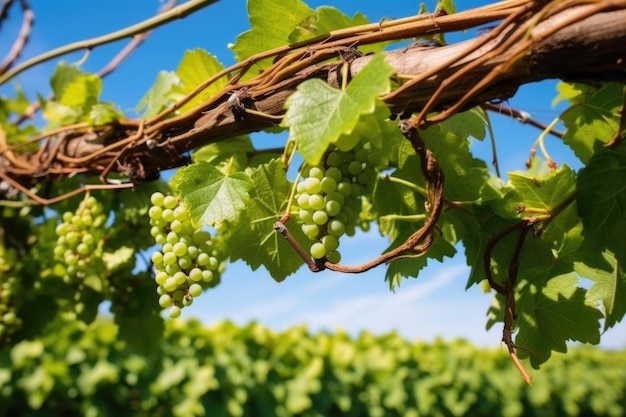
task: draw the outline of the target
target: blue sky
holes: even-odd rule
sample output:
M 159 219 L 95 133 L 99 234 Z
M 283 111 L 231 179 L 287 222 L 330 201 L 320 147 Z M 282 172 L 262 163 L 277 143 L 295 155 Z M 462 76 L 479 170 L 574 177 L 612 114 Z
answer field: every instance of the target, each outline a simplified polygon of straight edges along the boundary
M 327 271 L 314 275 L 305 268 L 278 285 L 261 269 L 253 273 L 242 263 L 230 264 L 221 285 L 197 299 L 193 306 L 184 310 L 183 317 L 196 316 L 208 324 L 217 320 L 230 319 L 242 325 L 253 319 L 278 330 L 304 322 L 312 330 L 341 328 L 353 334 L 365 329 L 378 333 L 396 330 L 406 337 L 427 340 L 462 337 L 482 346 L 499 346 L 501 337 L 500 328 L 485 332 L 486 314 L 492 297 L 476 288 L 464 291 L 469 272 L 462 255 L 441 264 L 434 261 L 415 279 L 405 280 L 395 293 L 389 292 L 382 267 L 360 275 L 343 275 Z M 249 28 L 244 0 L 223 0 L 182 20 L 175 21 L 158 30 L 115 72 L 105 79 L 102 100 L 116 102 L 130 118 L 137 116 L 133 109 L 155 80 L 158 71 L 175 69 L 185 50 L 201 47 L 214 54 L 226 65 L 233 64 L 233 55 L 227 46 L 241 33 Z M 156 1 L 112 0 L 101 2 L 30 0 L 36 15 L 34 32 L 22 58 L 29 58 L 53 48 L 120 29 L 154 15 L 160 3 Z M 523 168 L 530 148 L 540 131 L 507 118 L 492 115 L 502 173 Z M 420 2 L 403 0 L 394 2 L 308 1 L 310 6 L 333 5 L 350 15 L 357 11 L 363 12 L 373 23 L 385 18 L 400 18 L 416 13 Z M 522 87 L 509 104 L 526 111 L 547 124 L 559 113 L 551 108 L 556 82 L 548 81 Z M 368 233 L 358 233 L 359 253 L 352 249 L 350 239 L 342 240 L 342 251 L 345 260 L 352 264 L 377 256 L 387 245 L 374 228 Z M 50 91 L 48 81 L 55 61 L 23 73 L 18 79 L 31 98 L 36 91 L 46 96 Z M 84 70 L 96 72 L 126 44 L 122 41 L 95 49 L 83 64 Z M 1 28 L 0 55 L 4 55 L 19 27 L 21 15 L 13 8 L 10 21 Z M 572 153 L 552 137 L 546 142 L 556 162 L 574 164 Z M 626 339 L 622 325 L 604 335 L 602 346 L 625 347 Z M 475 142 L 472 151 L 490 161 L 489 143 Z M 457 1 L 459 11 L 488 3 L 477 1 Z M 83 59 L 83 53 L 75 53 L 61 58 L 71 63 Z M 449 37 L 449 41 L 474 35 L 470 33 Z M 0 94 L 10 94 L 11 88 L 3 85 Z M 433 9 L 437 1 L 426 0 L 427 7 Z

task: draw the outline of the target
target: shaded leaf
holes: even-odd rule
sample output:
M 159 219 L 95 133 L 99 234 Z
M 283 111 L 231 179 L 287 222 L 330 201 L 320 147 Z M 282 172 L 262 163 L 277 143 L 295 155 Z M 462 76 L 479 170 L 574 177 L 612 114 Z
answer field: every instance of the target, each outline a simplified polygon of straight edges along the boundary
M 254 185 L 251 191 L 251 196 L 245 216 L 240 219 L 227 239 L 231 249 L 231 259 L 243 259 L 254 271 L 263 265 L 275 280 L 281 281 L 294 272 L 303 264 L 302 260 L 281 234 L 275 231 L 273 225 L 279 218 L 286 208 L 286 204 L 292 185 L 285 177 L 284 166 L 280 160 L 274 160 L 269 163 L 258 167 L 252 172 L 251 177 Z M 303 234 L 300 227 L 295 223 L 288 224 L 291 233 L 298 242 L 308 242 L 308 238 Z
M 558 268 L 550 273 L 552 277 L 543 288 L 532 285 L 525 285 L 520 292 L 517 308 L 519 320 L 519 331 L 514 342 L 519 346 L 518 355 L 522 358 L 529 357 L 533 367 L 537 368 L 551 357 L 551 351 L 566 352 L 567 348 L 566 341 L 570 340 L 596 344 L 600 342 L 599 321 L 602 316 L 598 310 L 586 304 L 586 290 L 577 286 L 578 280 L 575 274 L 566 272 L 561 274 Z
M 624 245 L 624 236 L 626 236 L 626 143 L 620 142 L 616 147 L 600 151 L 593 156 L 586 167 L 582 169 L 579 176 L 578 187 L 579 192 L 577 202 L 584 227 L 583 236 L 592 240 L 605 247 L 614 254 L 616 259 L 622 264 L 626 264 L 626 245 Z

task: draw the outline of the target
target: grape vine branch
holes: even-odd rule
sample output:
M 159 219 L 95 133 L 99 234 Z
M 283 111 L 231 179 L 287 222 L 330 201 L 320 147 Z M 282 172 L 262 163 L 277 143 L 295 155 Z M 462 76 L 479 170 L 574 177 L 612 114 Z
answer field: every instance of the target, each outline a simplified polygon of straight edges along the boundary
M 104 185 L 86 185 L 84 189 L 101 188 L 127 188 L 155 176 L 159 171 L 186 164 L 185 152 L 197 147 L 276 125 L 283 114 L 284 103 L 300 83 L 310 78 L 320 78 L 337 87 L 343 60 L 356 47 L 373 43 L 434 35 L 499 22 L 493 29 L 478 38 L 457 44 L 438 47 L 416 44 L 387 54 L 387 61 L 394 67 L 400 86 L 382 98 L 393 113 L 419 112 L 414 124 L 421 127 L 444 119 L 459 111 L 496 99 L 502 100 L 512 96 L 520 84 L 555 77 L 575 80 L 596 79 L 599 73 L 606 79 L 623 77 L 626 28 L 621 24 L 626 18 L 626 1 L 587 2 L 574 0 L 549 2 L 512 0 L 450 15 L 421 15 L 334 31 L 324 36 L 261 53 L 222 71 L 199 86 L 189 95 L 157 116 L 147 120 L 121 120 L 104 126 L 90 126 L 84 123 L 67 126 L 40 134 L 27 143 L 12 146 L 0 141 L 0 178 L 40 204 L 52 204 L 68 196 L 43 197 L 29 191 L 34 184 L 48 179 L 80 173 L 91 173 L 102 178 Z M 171 117 L 182 106 L 209 86 L 222 78 L 229 78 L 227 85 L 208 101 L 183 114 Z M 260 74 L 248 80 L 240 81 L 260 61 L 271 57 L 275 63 Z M 242 120 L 233 114 L 229 100 L 234 94 L 245 104 L 246 117 Z M 370 56 L 354 57 L 349 63 L 350 75 L 355 75 L 369 60 Z M 130 181 L 110 184 L 107 178 L 111 172 L 117 172 Z M 21 153 L 20 149 L 34 143 L 39 145 L 38 151 Z M 444 110 L 428 119 L 427 114 L 435 110 Z

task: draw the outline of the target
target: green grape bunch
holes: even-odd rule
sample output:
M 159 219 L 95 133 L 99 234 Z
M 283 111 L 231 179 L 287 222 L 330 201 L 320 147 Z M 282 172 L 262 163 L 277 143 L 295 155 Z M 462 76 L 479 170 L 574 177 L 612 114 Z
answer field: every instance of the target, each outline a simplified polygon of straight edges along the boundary
M 94 196 L 87 196 L 79 205 L 75 213 L 69 212 L 63 213 L 61 223 L 56 227 L 57 243 L 54 249 L 54 259 L 65 267 L 63 278 L 66 283 L 75 283 L 80 284 L 83 279 L 91 275 L 100 276 L 102 271 L 101 264 L 103 245 L 104 226 L 109 216 L 104 211 L 102 204 Z
M 310 255 L 316 260 L 327 260 L 333 263 L 339 263 L 341 256 L 338 250 L 340 237 L 346 234 L 350 236 L 354 234 L 362 196 L 371 193 L 372 185 L 377 175 L 374 165 L 370 159 L 368 151 L 361 146 L 349 151 L 342 151 L 338 149 L 333 149 L 326 153 L 323 165 L 310 167 L 296 187 L 295 200 L 299 208 L 298 214 L 303 232 L 312 240 L 309 249 Z
M 181 309 L 192 304 L 194 298 L 200 296 L 206 287 L 212 283 L 218 281 L 223 265 L 213 244 L 213 237 L 210 232 L 193 226 L 189 213 L 188 207 L 176 197 L 156 192 L 150 197 L 152 205 L 149 210 L 151 233 L 160 249 L 152 253 L 151 259 L 155 269 L 155 280 L 158 286 L 159 303 L 162 308 L 169 308 L 169 316 L 173 318 L 180 317 Z
M 12 267 L 17 263 L 17 255 L 15 250 L 10 248 L 5 248 L 1 232 L 0 235 L 0 345 L 7 342 L 15 332 L 21 328 L 22 324 L 21 320 L 17 312 L 18 306 L 21 300 L 21 294 L 22 290 L 21 283 L 16 272 Z

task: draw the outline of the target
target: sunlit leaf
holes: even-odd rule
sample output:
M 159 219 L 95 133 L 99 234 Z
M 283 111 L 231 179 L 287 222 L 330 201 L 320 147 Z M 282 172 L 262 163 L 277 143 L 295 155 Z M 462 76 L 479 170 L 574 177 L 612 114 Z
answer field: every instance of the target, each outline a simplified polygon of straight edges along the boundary
M 230 46 L 234 53 L 237 60 L 241 61 L 255 54 L 289 44 L 289 37 L 296 27 L 308 18 L 314 16 L 315 12 L 300 0 L 295 0 L 287 2 L 282 0 L 249 0 L 247 8 L 252 29 L 238 36 L 235 44 Z
M 202 49 L 199 48 L 186 51 L 176 70 L 176 74 L 181 83 L 172 85 L 171 97 L 173 101 L 177 101 L 183 98 L 197 87 L 224 68 L 217 58 Z M 225 76 L 210 85 L 179 109 L 181 113 L 202 103 L 219 92 L 226 84 L 228 80 Z
M 393 70 L 384 60 L 383 55 L 374 57 L 354 78 L 344 90 L 336 89 L 320 80 L 309 80 L 299 85 L 298 89 L 288 100 L 287 105 L 288 109 L 286 114 L 284 123 L 290 128 L 290 136 L 297 140 L 299 149 L 306 162 L 312 165 L 316 165 L 330 144 L 336 142 L 341 134 L 351 134 L 361 115 L 372 113 L 376 107 L 376 101 L 380 95 L 389 90 L 390 86 L 389 78 Z
M 179 81 L 178 77 L 175 73 L 166 71 L 160 71 L 154 84 L 140 101 L 136 108 L 137 112 L 142 113 L 143 117 L 148 118 L 155 116 L 161 111 L 165 109 L 171 102 L 171 93 L 175 85 L 177 85 Z
M 587 163 L 595 151 L 599 149 L 616 134 L 619 124 L 619 116 L 618 111 L 623 103 L 623 95 L 621 86 L 617 84 L 606 84 L 597 90 L 584 87 L 577 96 L 574 91 L 566 94 L 572 103 L 571 107 L 564 111 L 561 117 L 567 129 L 563 137 L 563 141 L 572 148 L 576 155 L 583 163 Z
M 596 251 L 588 250 L 575 263 L 575 269 L 578 274 L 593 281 L 593 284 L 587 294 L 587 299 L 594 304 L 601 302 L 605 317 L 604 326 L 604 331 L 614 326 L 620 322 L 626 313 L 626 273 L 622 264 L 619 263 L 610 252 L 606 251 L 599 257 Z
M 245 173 L 237 173 L 230 175 L 225 175 L 212 165 L 205 162 L 199 162 L 182 169 L 179 175 L 178 191 L 190 208 L 190 213 L 195 225 L 212 225 L 218 222 L 235 220 L 246 207 L 249 197 L 249 192 L 252 186 L 250 178 Z

